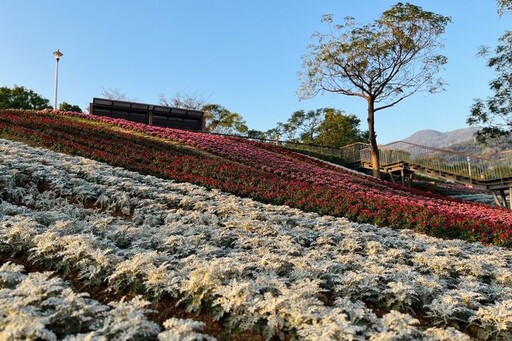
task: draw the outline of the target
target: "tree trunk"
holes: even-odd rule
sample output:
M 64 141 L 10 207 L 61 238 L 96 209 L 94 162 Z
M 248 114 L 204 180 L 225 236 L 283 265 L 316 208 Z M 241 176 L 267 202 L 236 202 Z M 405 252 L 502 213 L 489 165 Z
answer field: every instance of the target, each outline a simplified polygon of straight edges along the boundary
M 380 178 L 380 163 L 379 152 L 376 138 L 375 129 L 375 124 L 374 113 L 375 115 L 374 106 L 374 101 L 371 97 L 368 100 L 368 119 L 367 117 L 369 134 L 371 149 L 371 159 L 373 174 L 374 177 Z

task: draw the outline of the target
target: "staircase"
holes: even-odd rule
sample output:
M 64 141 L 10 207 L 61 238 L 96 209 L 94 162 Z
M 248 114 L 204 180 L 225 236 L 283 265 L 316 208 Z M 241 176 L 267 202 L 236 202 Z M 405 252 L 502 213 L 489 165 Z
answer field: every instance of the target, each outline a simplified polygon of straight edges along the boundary
M 414 173 L 440 178 L 458 183 L 486 189 L 492 192 L 495 202 L 500 206 L 507 207 L 507 198 L 505 194 L 507 190 L 512 200 L 512 150 L 507 151 L 486 157 L 461 153 L 453 151 L 429 147 L 403 141 L 398 141 L 379 147 L 380 159 L 380 168 L 382 172 L 388 173 L 394 182 L 397 176 L 404 185 L 407 180 L 411 180 Z M 341 154 L 348 156 L 347 160 L 356 168 L 371 169 L 370 149 L 368 144 L 356 144 L 343 147 Z

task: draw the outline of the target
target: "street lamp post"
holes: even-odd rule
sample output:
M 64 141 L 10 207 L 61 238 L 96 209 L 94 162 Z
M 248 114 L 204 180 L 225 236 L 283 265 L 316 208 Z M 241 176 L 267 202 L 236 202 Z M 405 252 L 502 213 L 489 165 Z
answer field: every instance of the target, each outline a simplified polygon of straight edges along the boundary
M 58 80 L 58 68 L 60 57 L 64 56 L 63 55 L 59 50 L 57 50 L 53 52 L 53 54 L 56 60 L 55 79 L 54 98 L 54 110 L 57 110 L 57 98 Z

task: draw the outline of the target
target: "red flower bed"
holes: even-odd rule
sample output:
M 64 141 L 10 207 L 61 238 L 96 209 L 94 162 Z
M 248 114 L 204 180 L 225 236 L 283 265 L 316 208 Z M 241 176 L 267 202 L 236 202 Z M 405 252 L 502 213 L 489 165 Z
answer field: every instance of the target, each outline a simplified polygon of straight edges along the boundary
M 265 202 L 288 205 L 310 211 L 347 217 L 352 220 L 399 228 L 413 228 L 435 236 L 476 240 L 508 246 L 512 246 L 512 213 L 506 210 L 454 200 L 424 192 L 412 190 L 326 164 L 275 146 L 234 138 L 156 127 L 110 118 L 63 112 L 57 115 L 49 112 L 1 111 L 0 116 L 0 135 L 36 143 L 59 151 L 91 158 L 144 173 L 221 189 L 242 196 L 251 197 Z M 142 137 L 134 133 L 158 137 L 164 140 Z M 183 145 L 194 146 L 195 150 Z

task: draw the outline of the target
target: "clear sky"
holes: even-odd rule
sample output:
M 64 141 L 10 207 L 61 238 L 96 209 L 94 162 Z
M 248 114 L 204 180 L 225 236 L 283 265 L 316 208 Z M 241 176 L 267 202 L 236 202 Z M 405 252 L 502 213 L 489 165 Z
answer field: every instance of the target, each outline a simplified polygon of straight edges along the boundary
M 307 52 L 307 45 L 313 42 L 312 33 L 326 29 L 320 21 L 322 14 L 333 13 L 335 22 L 341 22 L 345 16 L 351 16 L 361 23 L 369 23 L 397 2 L 383 0 L 116 0 L 0 0 L 0 86 L 22 85 L 53 101 L 55 62 L 52 52 L 58 48 L 64 54 L 59 64 L 59 100 L 78 105 L 84 110 L 93 97 L 99 97 L 104 88 L 118 88 L 130 98 L 145 103 L 157 103 L 161 94 L 171 97 L 177 94 L 203 96 L 208 102 L 220 104 L 244 117 L 250 129 L 267 130 L 287 120 L 295 110 L 333 107 L 358 116 L 362 122 L 361 128 L 366 129 L 366 102 L 359 98 L 351 98 L 339 95 L 326 95 L 299 102 L 296 92 L 299 86 L 298 73 L 301 69 L 301 56 Z M 445 92 L 433 95 L 417 94 L 392 108 L 378 112 L 376 129 L 379 143 L 386 143 L 404 138 L 418 130 L 433 129 L 444 132 L 464 127 L 473 99 L 489 96 L 488 83 L 495 76 L 485 65 L 485 59 L 475 56 L 480 45 L 495 46 L 499 36 L 512 27 L 512 15 L 498 18 L 495 0 L 418 0 L 410 1 L 426 10 L 453 17 L 444 37 L 448 65 L 441 75 L 448 84 Z

